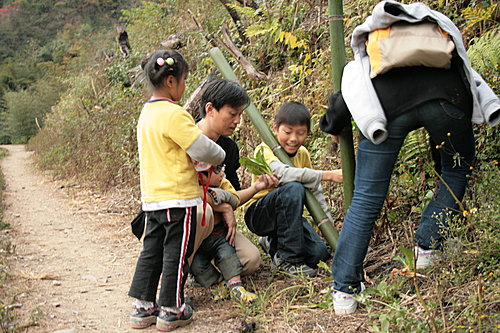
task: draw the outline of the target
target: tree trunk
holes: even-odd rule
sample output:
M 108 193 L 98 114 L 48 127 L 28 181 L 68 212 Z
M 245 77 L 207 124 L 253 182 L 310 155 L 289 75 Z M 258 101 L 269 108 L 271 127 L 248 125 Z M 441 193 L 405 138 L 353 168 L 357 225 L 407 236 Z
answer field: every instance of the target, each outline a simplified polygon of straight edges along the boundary
M 202 81 L 196 90 L 192 93 L 183 106 L 193 117 L 196 121 L 202 118 L 200 113 L 201 105 L 201 98 L 204 91 L 208 83 L 217 78 L 217 71 L 214 70 Z
M 228 5 L 230 1 L 226 0 L 218 0 L 221 2 L 228 12 L 236 26 L 238 33 L 242 43 L 246 43 L 249 41 L 248 40 L 245 34 L 244 27 L 242 26 L 240 17 L 237 11 L 233 8 Z
M 332 71 L 334 92 L 340 91 L 342 71 L 345 64 L 345 53 L 343 23 L 343 4 L 342 0 L 329 0 L 329 18 L 331 49 Z M 350 206 L 352 199 L 354 187 L 355 160 L 354 155 L 353 135 L 350 126 L 344 128 L 339 136 L 340 142 L 340 152 L 342 164 L 344 197 L 344 205 L 345 211 Z
M 243 6 L 248 7 L 250 7 L 256 10 L 259 8 L 257 4 L 256 4 L 254 0 L 237 0 L 237 2 Z

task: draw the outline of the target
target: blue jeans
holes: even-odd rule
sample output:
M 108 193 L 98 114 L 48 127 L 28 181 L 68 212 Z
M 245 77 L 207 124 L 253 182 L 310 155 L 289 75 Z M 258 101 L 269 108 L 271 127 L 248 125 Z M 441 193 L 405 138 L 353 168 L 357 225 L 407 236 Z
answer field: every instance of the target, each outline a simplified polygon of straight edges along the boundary
M 243 267 L 238 257 L 237 257 L 235 248 L 226 241 L 227 231 L 222 221 L 215 225 L 212 234 L 207 237 L 202 243 L 194 256 L 190 269 L 196 281 L 203 287 L 208 288 L 218 280 L 221 273 L 226 281 L 236 276 L 241 274 Z M 215 265 L 219 268 L 220 272 L 212 265 L 212 260 L 215 260 Z
M 377 146 L 364 137 L 359 143 L 354 183 L 355 187 L 353 198 L 344 220 L 332 266 L 333 284 L 334 289 L 349 293 L 360 289 L 360 283 L 363 279 L 362 268 L 374 225 L 382 207 L 387 193 L 393 168 L 399 152 L 408 133 L 423 126 L 433 141 L 439 144 L 445 143 L 439 150 L 442 167 L 441 176 L 458 200 L 462 201 L 475 152 L 475 142 L 470 117 L 456 107 L 444 101 L 435 100 L 423 104 L 399 116 L 390 122 L 387 127 L 389 134 L 388 139 Z M 438 248 L 443 240 L 439 229 L 446 226 L 447 217 L 457 212 L 458 204 L 445 185 L 439 180 L 436 194 L 424 210 L 419 227 L 415 235 L 416 244 L 426 248 Z
M 290 182 L 275 189 L 251 205 L 247 210 L 245 216 L 245 220 L 248 227 L 252 232 L 260 236 L 269 236 L 271 243 L 271 249 L 270 254 L 272 258 L 276 252 L 281 259 L 287 262 L 294 264 L 305 264 L 314 269 L 320 261 L 326 261 L 330 256 L 326 245 L 321 238 L 303 215 L 305 200 L 305 189 L 302 183 L 296 182 Z

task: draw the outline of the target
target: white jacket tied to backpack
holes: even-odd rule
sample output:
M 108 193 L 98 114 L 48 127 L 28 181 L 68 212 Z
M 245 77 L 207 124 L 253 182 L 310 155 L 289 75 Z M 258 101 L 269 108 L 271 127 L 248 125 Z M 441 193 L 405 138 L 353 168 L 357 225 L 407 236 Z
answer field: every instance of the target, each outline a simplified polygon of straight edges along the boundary
M 370 78 L 370 63 L 365 44 L 368 39 L 369 33 L 375 30 L 387 28 L 396 22 L 405 21 L 409 23 L 418 23 L 424 21 L 431 21 L 437 23 L 443 30 L 449 34 L 455 44 L 456 50 L 463 63 L 465 73 L 469 83 L 473 99 L 472 123 L 487 123 L 492 126 L 497 125 L 500 121 L 500 101 L 492 90 L 476 71 L 472 69 L 463 44 L 461 33 L 451 20 L 442 13 L 432 10 L 423 3 L 403 4 L 389 0 L 378 3 L 374 8 L 372 15 L 368 17 L 364 23 L 356 27 L 352 34 L 351 46 L 354 52 L 354 60 L 348 63 L 344 68 L 341 88 L 344 99 L 352 115 L 363 135 L 375 144 L 379 144 L 385 140 L 388 135 L 386 127 L 387 123 L 384 111 Z

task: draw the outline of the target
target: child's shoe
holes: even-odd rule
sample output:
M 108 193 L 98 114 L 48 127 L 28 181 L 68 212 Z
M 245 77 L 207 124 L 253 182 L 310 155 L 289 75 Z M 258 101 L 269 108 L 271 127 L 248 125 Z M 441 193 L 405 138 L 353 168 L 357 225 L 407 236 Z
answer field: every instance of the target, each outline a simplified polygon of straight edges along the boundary
M 146 328 L 156 323 L 157 317 L 159 313 L 159 307 L 152 302 L 136 301 L 132 303 L 133 307 L 132 312 L 130 316 L 130 320 L 131 328 L 138 329 Z
M 253 293 L 246 290 L 243 285 L 241 281 L 231 281 L 233 282 L 228 282 L 228 287 L 230 290 L 232 298 L 233 297 L 249 303 L 253 301 L 257 298 L 257 295 Z
M 165 332 L 172 331 L 179 327 L 185 326 L 192 322 L 193 311 L 190 305 L 184 304 L 177 313 L 169 310 L 165 307 L 161 307 L 160 312 L 157 318 L 156 325 L 158 331 Z

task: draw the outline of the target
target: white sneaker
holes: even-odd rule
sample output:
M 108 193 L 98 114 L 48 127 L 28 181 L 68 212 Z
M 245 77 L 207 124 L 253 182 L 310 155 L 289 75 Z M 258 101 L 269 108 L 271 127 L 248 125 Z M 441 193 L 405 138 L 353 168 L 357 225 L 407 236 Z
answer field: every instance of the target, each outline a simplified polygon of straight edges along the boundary
M 352 314 L 356 311 L 357 307 L 357 302 L 355 298 L 356 295 L 334 290 L 332 294 L 334 311 L 336 315 L 347 315 Z M 365 287 L 363 283 L 361 283 L 361 292 L 365 291 Z
M 435 250 L 426 250 L 418 246 L 414 246 L 414 252 L 416 259 L 416 269 L 422 269 L 427 267 L 431 265 L 436 258 Z

